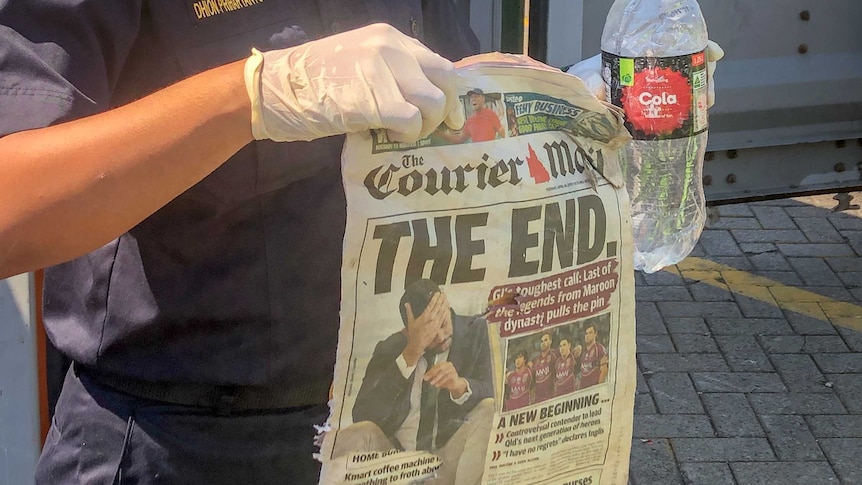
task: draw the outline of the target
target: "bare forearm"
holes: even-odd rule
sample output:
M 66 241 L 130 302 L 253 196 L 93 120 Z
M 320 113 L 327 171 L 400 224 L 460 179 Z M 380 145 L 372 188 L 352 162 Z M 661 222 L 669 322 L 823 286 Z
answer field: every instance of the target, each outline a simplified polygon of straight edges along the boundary
M 0 278 L 65 261 L 97 248 L 122 234 L 206 176 L 252 139 L 249 118 L 250 108 L 242 73 L 241 61 L 196 76 L 121 108 L 57 126 L 22 132 L 0 138 L 0 158 L 3 175 L 0 179 Z

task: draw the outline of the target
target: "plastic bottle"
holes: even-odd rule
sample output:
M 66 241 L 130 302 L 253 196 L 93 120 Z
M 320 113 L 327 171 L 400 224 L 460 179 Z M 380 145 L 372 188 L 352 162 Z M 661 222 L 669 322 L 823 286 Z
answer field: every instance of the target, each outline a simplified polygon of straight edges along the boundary
M 608 14 L 602 37 L 602 74 L 607 86 L 606 99 L 625 110 L 628 127 L 634 138 L 622 151 L 621 157 L 632 208 L 635 250 L 635 268 L 650 273 L 680 261 L 692 251 L 700 235 L 706 218 L 705 202 L 702 184 L 702 165 L 707 143 L 707 76 L 705 50 L 708 41 L 707 28 L 698 3 L 694 0 L 615 0 Z

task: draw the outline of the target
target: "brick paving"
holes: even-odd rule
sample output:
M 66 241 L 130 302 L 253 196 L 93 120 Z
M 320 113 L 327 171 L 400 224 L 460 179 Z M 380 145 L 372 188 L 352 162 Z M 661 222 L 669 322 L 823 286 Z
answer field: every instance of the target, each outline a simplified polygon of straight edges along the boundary
M 709 223 L 691 256 L 679 264 L 654 274 L 636 274 L 638 375 L 630 485 L 862 484 L 862 208 L 832 212 L 837 203 L 832 194 L 718 207 L 718 218 Z M 854 193 L 851 204 L 862 205 L 862 193 Z

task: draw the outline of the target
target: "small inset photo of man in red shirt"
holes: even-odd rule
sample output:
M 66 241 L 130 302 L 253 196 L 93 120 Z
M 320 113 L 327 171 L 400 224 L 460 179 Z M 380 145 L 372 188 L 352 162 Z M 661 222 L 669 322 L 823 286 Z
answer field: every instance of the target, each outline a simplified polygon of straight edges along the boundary
M 505 138 L 505 130 L 501 122 L 500 113 L 503 108 L 500 93 L 485 94 L 480 88 L 473 88 L 460 98 L 465 105 L 466 123 L 460 131 L 449 131 L 443 124 L 437 134 L 451 143 L 463 143 L 469 141 L 475 143 L 489 141 L 499 138 Z

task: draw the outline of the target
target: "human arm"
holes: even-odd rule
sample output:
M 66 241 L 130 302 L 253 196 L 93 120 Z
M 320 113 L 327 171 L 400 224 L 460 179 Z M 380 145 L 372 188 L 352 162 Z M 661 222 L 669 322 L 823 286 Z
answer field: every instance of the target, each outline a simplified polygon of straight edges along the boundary
M 511 394 L 511 387 L 510 378 L 514 372 L 512 371 L 508 371 L 505 373 L 504 382 L 503 396 L 504 406 L 504 411 L 508 400 Z
M 494 398 L 493 376 L 491 360 L 490 346 L 488 341 L 487 328 L 487 323 L 484 319 L 480 318 L 473 321 L 472 325 L 481 327 L 480 334 L 477 339 L 478 343 L 476 347 L 478 350 L 474 367 L 464 376 L 469 385 L 471 392 L 470 400 L 463 404 L 471 408 L 483 400 L 489 398 Z
M 599 383 L 604 383 L 607 378 L 609 367 L 609 361 L 607 353 L 604 353 L 600 360 L 600 370 Z
M 456 406 L 461 406 L 465 413 L 473 408 L 476 404 L 486 398 L 493 398 L 494 394 L 491 359 L 490 348 L 488 340 L 487 321 L 480 317 L 469 317 L 455 316 L 459 321 L 456 328 L 448 360 L 457 372 L 458 377 L 465 381 L 469 390 L 469 398 L 459 403 L 446 403 Z M 453 399 L 459 397 L 452 394 Z
M 495 128 L 496 136 L 499 138 L 505 138 L 505 130 L 502 125 L 502 124 L 498 116 L 495 115 Z
M 207 71 L 126 106 L 52 127 L 15 132 L 0 139 L 0 160 L 4 176 L 0 182 L 0 277 L 59 263 L 87 253 L 118 237 L 213 171 L 253 137 L 285 141 L 302 140 L 380 127 L 396 131 L 395 139 L 410 140 L 432 131 L 444 119 L 456 126 L 462 118 L 451 78 L 452 64 L 386 25 L 374 25 L 291 48 L 253 56 L 249 62 L 240 61 Z M 319 72 L 322 67 L 342 66 L 340 71 Z
M 460 402 L 466 393 L 470 392 L 470 388 L 468 380 L 458 374 L 457 370 L 452 363 L 448 361 L 444 361 L 436 364 L 424 374 L 423 379 L 430 384 L 440 389 L 448 390 L 451 397 L 455 402 Z
M 396 362 L 406 344 L 406 339 L 403 333 L 398 333 L 381 342 L 377 345 L 366 369 L 352 412 L 354 422 L 367 421 L 375 422 L 387 435 L 393 435 L 404 420 L 409 410 L 409 395 L 412 382 L 412 376 L 404 377 Z
M 100 247 L 132 227 L 207 175 L 252 139 L 249 102 L 242 76 L 243 61 L 238 61 L 197 75 L 125 106 L 91 116 L 45 128 L 17 132 L 0 138 L 0 157 L 3 175 L 0 179 L 0 269 L 0 278 L 65 261 Z
M 405 331 L 407 342 L 401 355 L 408 367 L 415 367 L 418 361 L 438 337 L 438 333 L 443 329 L 445 319 L 450 318 L 450 309 L 445 294 L 437 291 L 431 298 L 428 304 L 419 316 L 415 316 L 411 304 L 405 302 L 405 312 L 407 316 L 407 321 Z
M 461 402 L 456 402 L 446 393 L 440 393 L 437 402 L 439 420 L 438 447 L 441 443 L 439 436 L 447 439 L 463 424 L 466 416 L 483 400 L 495 397 L 494 392 L 490 349 L 488 338 L 487 322 L 484 318 L 455 316 L 453 340 L 448 359 L 457 370 L 460 376 L 467 380 L 470 389 L 469 398 Z

